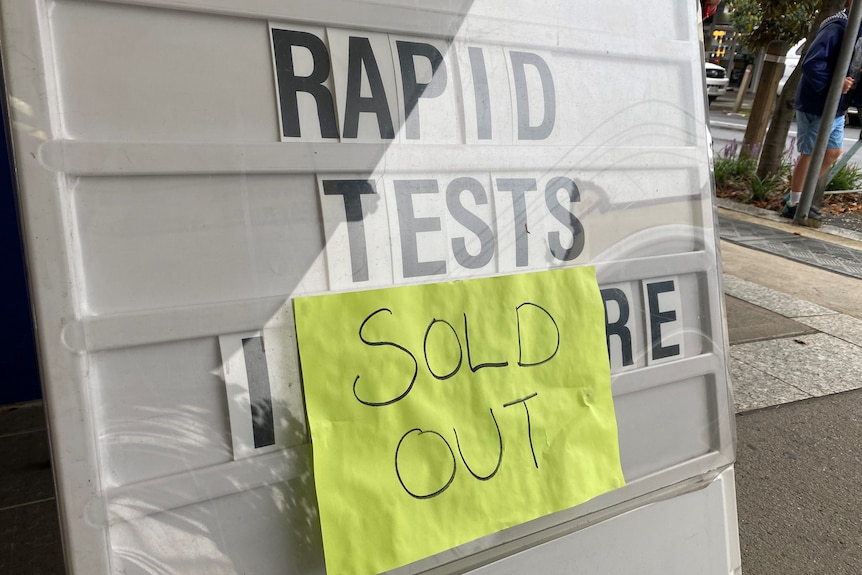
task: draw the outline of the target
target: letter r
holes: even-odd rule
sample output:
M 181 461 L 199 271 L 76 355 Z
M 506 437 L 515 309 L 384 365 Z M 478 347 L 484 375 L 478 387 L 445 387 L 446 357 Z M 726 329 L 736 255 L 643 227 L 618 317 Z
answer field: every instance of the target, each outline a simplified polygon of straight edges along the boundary
M 284 137 L 300 137 L 300 114 L 297 93 L 302 92 L 310 94 L 316 102 L 322 138 L 339 138 L 332 94 L 324 84 L 329 77 L 331 68 L 328 51 L 323 41 L 312 33 L 272 28 L 272 36 L 280 107 L 282 118 L 282 133 Z M 302 47 L 310 52 L 313 62 L 312 72 L 307 76 L 298 76 L 295 69 L 294 54 L 294 47 Z

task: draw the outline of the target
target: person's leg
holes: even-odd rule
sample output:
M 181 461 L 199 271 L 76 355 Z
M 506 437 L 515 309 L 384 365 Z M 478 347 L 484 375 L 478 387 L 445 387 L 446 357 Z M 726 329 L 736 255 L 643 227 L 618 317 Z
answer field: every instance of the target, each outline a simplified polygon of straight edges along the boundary
M 801 153 L 794 168 L 791 179 L 791 193 L 797 193 L 801 194 L 810 163 L 811 157 L 810 153 Z M 793 198 L 792 196 L 790 203 L 794 205 L 799 202 L 799 197 Z
M 810 166 L 811 154 L 801 154 L 798 159 L 793 171 L 791 179 L 791 190 L 802 190 L 809 166 Z M 843 150 L 836 148 L 827 148 L 820 170 L 819 177 L 823 177 L 831 167 L 840 157 Z M 798 197 L 795 201 L 791 200 L 792 205 L 798 203 Z
M 844 119 L 842 115 L 833 121 L 829 139 L 827 143 L 827 148 L 824 155 L 824 159 L 820 167 L 819 173 L 819 177 L 823 177 L 831 168 L 834 163 L 840 158 L 842 151 L 844 132 Z M 807 218 L 807 224 L 817 228 L 821 219 L 821 214 L 820 207 L 823 201 L 824 189 L 817 187 L 815 191 Z
M 840 157 L 843 150 L 844 131 L 845 119 L 843 115 L 835 119 L 833 123 L 826 149 L 823 164 L 821 165 L 820 176 L 822 177 Z
M 839 160 L 841 155 L 843 151 L 841 148 L 827 148 L 821 168 L 820 172 L 819 177 L 823 177 L 835 163 Z
M 807 174 L 814 145 L 821 117 L 803 112 L 797 111 L 796 117 L 797 123 L 797 150 L 800 154 L 793 171 L 791 179 L 791 189 L 781 212 L 782 217 L 794 218 L 797 204 L 799 203 Z
M 787 198 L 781 212 L 782 216 L 790 218 L 795 217 L 796 207 L 801 199 L 802 192 L 807 174 L 810 167 L 811 155 L 819 128 L 820 118 L 807 113 L 797 112 L 797 148 L 800 154 L 791 177 L 791 191 Z M 819 177 L 823 177 L 835 162 L 839 159 L 842 152 L 844 129 L 844 116 L 839 116 L 833 122 L 823 161 L 820 166 Z M 822 200 L 822 195 L 812 199 L 811 211 L 809 215 L 819 219 L 820 212 L 819 207 Z

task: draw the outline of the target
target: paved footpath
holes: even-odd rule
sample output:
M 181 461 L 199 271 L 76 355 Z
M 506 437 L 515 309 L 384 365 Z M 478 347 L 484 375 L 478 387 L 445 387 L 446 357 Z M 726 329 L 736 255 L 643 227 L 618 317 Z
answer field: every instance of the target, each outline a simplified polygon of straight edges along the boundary
M 834 229 L 813 230 L 793 226 L 771 214 L 723 203 L 731 209 L 718 208 L 730 349 L 730 368 L 737 415 L 737 496 L 743 575 L 857 575 L 862 572 L 862 283 L 852 261 L 862 253 L 862 238 Z M 788 233 L 803 242 L 783 236 Z

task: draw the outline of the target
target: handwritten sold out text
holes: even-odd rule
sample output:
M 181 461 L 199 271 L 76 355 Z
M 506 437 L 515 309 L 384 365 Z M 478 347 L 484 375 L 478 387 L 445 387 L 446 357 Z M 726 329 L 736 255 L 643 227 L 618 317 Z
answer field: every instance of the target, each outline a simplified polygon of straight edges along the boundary
M 470 340 L 470 322 L 467 314 L 463 313 L 463 332 L 446 319 L 431 319 L 425 330 L 421 352 L 414 353 L 404 345 L 394 341 L 369 337 L 368 332 L 387 317 L 398 319 L 390 308 L 381 307 L 367 316 L 359 325 L 358 336 L 362 343 L 371 347 L 386 347 L 397 350 L 413 363 L 412 375 L 400 382 L 374 382 L 357 374 L 353 382 L 353 395 L 360 404 L 373 408 L 384 408 L 404 400 L 413 390 L 420 372 L 420 359 L 431 378 L 440 381 L 448 380 L 466 368 L 472 373 L 485 369 L 501 369 L 510 367 L 510 359 L 497 357 L 492 361 L 477 361 Z M 438 431 L 416 427 L 405 432 L 397 443 L 394 455 L 394 468 L 400 484 L 406 493 L 417 499 L 429 499 L 440 495 L 450 487 L 455 479 L 458 458 L 475 480 L 488 481 L 499 472 L 503 460 L 504 440 L 494 409 L 490 408 L 490 419 L 493 423 L 497 438 L 497 460 L 493 469 L 484 473 L 477 472 L 467 461 L 457 429 L 453 428 L 454 444 Z M 513 309 L 517 338 L 517 359 L 511 358 L 519 369 L 534 368 L 551 361 L 559 353 L 561 342 L 560 329 L 553 315 L 542 306 L 531 302 L 525 302 Z M 539 395 L 536 391 L 517 397 L 513 397 L 501 404 L 503 408 L 523 407 L 526 422 L 527 440 L 535 469 L 539 467 L 533 444 L 533 431 L 528 403 Z M 531 317 L 530 324 L 544 323 L 542 330 L 524 330 L 523 325 L 527 316 Z M 541 332 L 543 341 L 537 346 L 535 341 L 527 342 L 527 335 Z M 445 468 L 432 470 L 432 461 Z M 441 355 L 438 350 L 442 347 L 449 350 Z

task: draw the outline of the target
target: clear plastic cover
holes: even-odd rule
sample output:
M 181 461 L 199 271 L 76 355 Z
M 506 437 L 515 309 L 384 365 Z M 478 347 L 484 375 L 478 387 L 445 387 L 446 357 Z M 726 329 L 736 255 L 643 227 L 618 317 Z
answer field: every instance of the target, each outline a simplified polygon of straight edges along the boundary
M 716 229 L 712 209 L 711 154 L 703 91 L 702 50 L 696 4 L 592 3 L 572 0 L 376 1 L 172 0 L 10 0 L 0 2 L 6 84 L 68 568 L 75 573 L 325 573 L 325 565 L 293 305 L 298 297 L 594 266 L 604 306 L 620 458 L 626 485 L 571 508 L 504 529 L 396 569 L 398 573 L 519 572 L 514 555 L 566 536 L 553 553 L 529 555 L 533 570 L 550 573 L 583 550 L 615 542 L 585 527 L 611 519 L 635 539 L 643 521 L 622 513 L 673 498 L 650 512 L 659 520 L 693 522 L 668 538 L 703 532 L 704 519 L 678 498 L 709 507 L 705 529 L 720 531 L 734 522 L 732 488 L 683 496 L 733 464 L 734 453 Z M 704 538 L 725 561 L 705 562 L 714 573 L 732 572 L 731 539 Z M 633 558 L 653 544 L 630 542 Z

